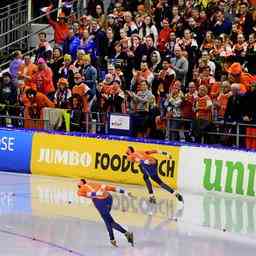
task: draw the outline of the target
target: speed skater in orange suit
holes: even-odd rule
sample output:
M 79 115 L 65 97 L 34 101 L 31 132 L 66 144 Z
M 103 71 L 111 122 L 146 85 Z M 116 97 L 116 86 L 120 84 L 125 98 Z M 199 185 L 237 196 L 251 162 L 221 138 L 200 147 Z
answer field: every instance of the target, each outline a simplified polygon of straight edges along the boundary
M 128 231 L 115 221 L 111 215 L 112 204 L 113 202 L 112 195 L 108 192 L 116 192 L 132 197 L 131 193 L 120 187 L 91 182 L 87 182 L 85 179 L 81 179 L 78 184 L 78 190 L 77 194 L 82 197 L 91 198 L 94 205 L 98 211 L 104 222 L 106 226 L 107 230 L 109 234 L 110 241 L 113 246 L 118 246 L 114 236 L 113 228 L 114 229 L 124 234 L 128 242 L 134 247 L 134 242 L 133 233 Z
M 140 151 L 135 151 L 135 149 L 131 146 L 130 145 L 127 149 L 126 154 L 129 161 L 139 163 L 141 167 L 143 175 L 143 178 L 146 184 L 148 191 L 150 195 L 149 200 L 152 203 L 156 203 L 156 199 L 153 191 L 152 184 L 150 180 L 151 179 L 157 183 L 160 187 L 166 190 L 176 197 L 180 202 L 184 203 L 182 195 L 169 186 L 161 180 L 158 174 L 157 169 L 157 159 L 151 156 L 153 154 L 160 154 L 168 157 L 171 158 L 171 155 L 168 154 L 168 152 L 156 150 Z

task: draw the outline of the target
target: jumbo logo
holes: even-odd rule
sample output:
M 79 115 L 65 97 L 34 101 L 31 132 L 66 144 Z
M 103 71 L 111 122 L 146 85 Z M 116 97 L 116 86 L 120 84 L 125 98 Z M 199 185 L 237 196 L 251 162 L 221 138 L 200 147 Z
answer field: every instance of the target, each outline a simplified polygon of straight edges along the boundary
M 42 163 L 60 165 L 77 166 L 88 167 L 92 164 L 92 159 L 91 155 L 87 152 L 79 153 L 81 152 L 73 151 L 61 150 L 57 149 L 41 148 L 40 151 L 39 157 L 37 161 L 37 162 Z
M 83 138 L 71 136 L 36 134 L 33 139 L 33 148 L 31 165 L 31 169 L 33 174 L 65 176 L 70 177 L 84 177 L 90 179 L 106 180 L 114 182 L 134 184 L 144 184 L 143 176 L 139 164 L 129 162 L 125 154 L 127 147 L 132 144 L 126 141 L 110 140 L 106 140 L 98 138 Z M 160 145 L 137 143 L 132 143 L 136 148 L 136 150 L 164 150 L 169 152 L 172 156 L 171 160 L 165 156 L 157 154 L 153 156 L 158 159 L 157 166 L 159 175 L 171 186 L 177 187 L 176 179 L 178 174 L 179 152 L 178 148 Z
M 107 153 L 96 152 L 95 159 L 95 163 L 94 167 L 97 171 L 98 169 L 105 170 L 106 170 L 125 172 L 129 171 L 135 174 L 137 174 L 141 172 L 141 167 L 140 165 L 129 162 L 126 155 L 121 155 L 121 156 L 117 154 L 111 155 Z M 174 177 L 175 167 L 175 161 L 173 160 L 159 160 L 158 162 L 157 160 L 158 172 L 159 174 L 164 177 L 169 177 L 173 178 Z

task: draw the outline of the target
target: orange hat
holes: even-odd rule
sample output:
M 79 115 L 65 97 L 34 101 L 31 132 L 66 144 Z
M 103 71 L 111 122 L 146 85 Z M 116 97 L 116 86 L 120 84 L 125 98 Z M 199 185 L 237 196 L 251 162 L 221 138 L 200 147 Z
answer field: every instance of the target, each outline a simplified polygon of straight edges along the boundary
M 238 75 L 242 72 L 242 68 L 240 63 L 235 62 L 235 63 L 232 64 L 227 70 L 227 72 L 234 75 Z
M 58 81 L 58 84 L 63 84 L 68 85 L 68 80 L 64 78 L 60 78 Z

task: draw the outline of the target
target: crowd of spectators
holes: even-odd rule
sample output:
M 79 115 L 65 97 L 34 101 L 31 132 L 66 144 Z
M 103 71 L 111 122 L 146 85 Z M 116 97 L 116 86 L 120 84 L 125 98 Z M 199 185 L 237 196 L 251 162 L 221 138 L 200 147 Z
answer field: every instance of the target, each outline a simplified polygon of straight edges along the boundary
M 43 107 L 71 109 L 79 119 L 79 123 L 83 124 L 83 113 L 107 113 L 111 112 L 131 114 L 133 136 L 156 138 L 165 138 L 167 125 L 170 131 L 169 137 L 174 140 L 182 140 L 201 142 L 203 131 L 215 131 L 212 121 L 229 122 L 233 123 L 240 122 L 256 124 L 256 9 L 253 2 L 245 0 L 136 0 L 113 0 L 107 8 L 101 0 L 89 0 L 86 11 L 81 17 L 68 16 L 67 12 L 61 12 L 56 21 L 48 14 L 48 21 L 54 31 L 55 44 L 50 44 L 44 32 L 39 33 L 36 54 L 32 62 L 31 56 L 23 56 L 21 51 L 16 51 L 8 72 L 2 75 L 0 90 L 0 114 L 15 114 L 12 110 L 4 105 L 22 105 L 28 109 L 27 117 L 40 118 Z M 209 143 L 215 143 L 216 136 L 207 138 Z M 193 122 L 179 121 L 192 118 Z M 78 125 L 75 129 L 83 129 L 83 125 Z M 233 128 L 229 128 L 231 133 Z

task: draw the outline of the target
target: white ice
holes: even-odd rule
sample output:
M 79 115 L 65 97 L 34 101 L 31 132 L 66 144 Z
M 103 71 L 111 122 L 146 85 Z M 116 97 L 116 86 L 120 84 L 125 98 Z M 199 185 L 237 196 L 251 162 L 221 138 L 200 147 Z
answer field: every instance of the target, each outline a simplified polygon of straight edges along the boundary
M 124 186 L 138 198 L 132 199 L 127 198 L 118 194 L 113 194 L 113 217 L 126 228 L 134 232 L 135 240 L 135 248 L 130 247 L 123 236 L 119 233 L 115 233 L 119 248 L 114 248 L 110 245 L 105 227 L 93 205 L 90 199 L 81 199 L 76 196 L 76 180 L 64 178 L 20 175 L 0 172 L 0 256 L 45 256 L 62 256 L 69 255 L 92 256 L 181 256 L 187 255 L 192 256 L 204 255 L 211 256 L 243 256 L 256 255 L 256 203 L 255 198 L 233 197 L 215 193 L 195 194 L 184 192 L 185 205 L 183 210 L 179 208 L 175 199 L 166 192 L 156 188 L 157 205 L 153 206 L 148 203 L 146 188 L 137 186 Z

